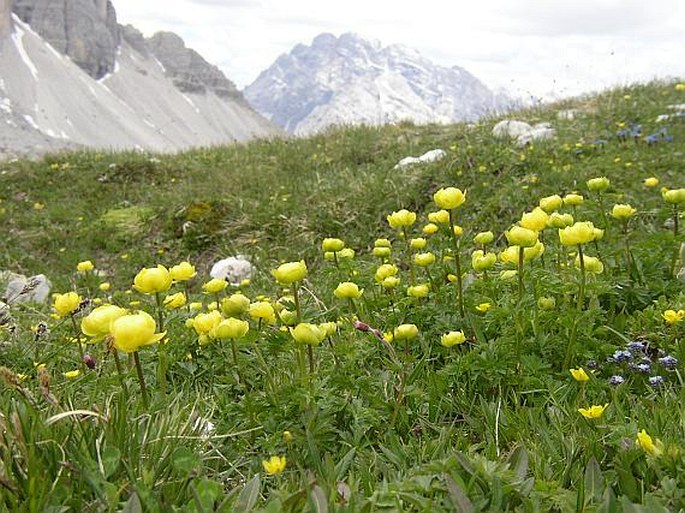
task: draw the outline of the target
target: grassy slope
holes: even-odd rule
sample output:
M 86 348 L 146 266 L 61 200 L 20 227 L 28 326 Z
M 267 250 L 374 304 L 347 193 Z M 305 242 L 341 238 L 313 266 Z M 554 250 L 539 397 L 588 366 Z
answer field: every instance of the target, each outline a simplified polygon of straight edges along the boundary
M 621 274 L 622 248 L 618 232 L 608 231 L 605 256 L 612 279 L 592 281 L 588 292 L 598 303 L 578 318 L 572 308 L 576 281 L 537 268 L 530 271 L 537 295 L 557 295 L 559 313 L 534 314 L 534 300 L 518 305 L 505 284 L 489 290 L 477 283 L 467 295 L 469 312 L 482 300 L 495 300 L 498 307 L 469 326 L 454 314 L 452 293 L 438 293 L 435 301 L 419 307 L 402 298 L 396 307 L 368 300 L 362 308 L 366 320 L 385 329 L 410 320 L 420 326 L 430 358 L 410 362 L 411 376 L 406 392 L 409 410 L 396 419 L 391 400 L 397 392 L 395 363 L 348 329 L 323 360 L 314 390 L 300 387 L 291 363 L 295 353 L 282 351 L 287 339 L 275 333 L 264 341 L 265 356 L 276 373 L 275 391 L 253 389 L 241 398 L 239 380 L 260 384 L 265 370 L 251 359 L 239 375 L 215 363 L 230 356 L 212 349 L 194 363 L 182 359 L 192 341 L 181 326 L 173 333 L 188 344 L 171 350 L 174 399 L 155 398 L 156 422 L 141 421 L 141 404 L 117 394 L 114 374 L 105 385 L 92 380 L 58 385 L 62 400 L 78 408 L 98 407 L 111 415 L 103 434 L 114 468 L 98 473 L 92 447 L 98 432 L 86 424 L 81 441 L 65 427 L 54 436 L 91 486 L 63 483 L 57 462 L 66 457 L 56 448 L 41 455 L 23 447 L 29 475 L 44 464 L 59 493 L 43 488 L 35 492 L 36 511 L 46 504 L 89 504 L 95 511 L 137 494 L 150 509 L 196 502 L 189 489 L 216 495 L 217 503 L 259 471 L 259 463 L 267 452 L 282 453 L 281 430 L 292 430 L 297 440 L 287 451 L 293 471 L 261 488 L 275 512 L 285 504 L 315 510 L 320 491 L 334 508 L 338 479 L 354 492 L 348 509 L 394 508 L 443 511 L 465 491 L 477 509 L 573 510 L 577 501 L 593 504 L 588 487 L 598 478 L 626 501 L 653 500 L 640 486 L 673 507 L 679 500 L 674 472 L 645 463 L 632 448 L 635 430 L 647 426 L 669 441 L 682 440 L 682 393 L 679 385 L 658 396 L 616 392 L 597 382 L 588 387 L 588 401 L 612 402 L 612 420 L 599 429 L 576 418 L 575 407 L 586 404 L 562 364 L 567 337 L 581 342 L 569 365 L 608 355 L 622 342 L 614 332 L 630 337 L 640 335 L 678 345 L 677 333 L 664 335 L 659 312 L 682 304 L 681 285 L 670 277 L 671 254 L 677 242 L 664 225 L 670 215 L 658 193 L 641 185 L 644 178 L 658 175 L 662 185 L 681 188 L 685 122 L 669 122 L 670 144 L 619 143 L 614 135 L 620 123 L 641 122 L 645 134 L 658 130 L 654 120 L 669 103 L 684 103 L 685 95 L 667 83 L 618 90 L 517 116 L 529 122 L 551 121 L 558 130 L 557 140 L 521 150 L 491 137 L 492 122 L 455 126 L 351 128 L 303 139 L 197 150 L 174 156 L 92 153 L 67 154 L 1 165 L 3 240 L 0 256 L 4 268 L 28 274 L 46 273 L 60 292 L 79 282 L 74 270 L 76 262 L 91 258 L 118 290 L 127 289 L 140 267 L 191 259 L 202 276 L 217 257 L 240 253 L 250 255 L 259 269 L 249 293 L 277 291 L 267 271 L 281 261 L 306 259 L 312 276 L 311 290 L 328 305 L 323 312 L 313 300 L 304 307 L 313 321 L 347 313 L 328 299 L 341 276 L 320 258 L 321 239 L 338 236 L 358 251 L 358 279 L 371 291 L 374 260 L 368 254 L 376 237 L 390 235 L 385 215 L 402 207 L 424 213 L 435 208 L 430 199 L 438 188 L 451 184 L 467 191 L 467 204 L 459 210 L 459 222 L 464 228 L 463 258 L 468 258 L 474 233 L 488 228 L 497 234 L 499 250 L 506 244 L 500 235 L 542 196 L 576 190 L 587 195 L 585 180 L 607 175 L 613 185 L 605 195 L 606 206 L 626 202 L 639 207 L 639 216 L 631 224 L 632 250 L 639 265 L 631 280 Z M 212 415 L 221 432 L 257 431 L 205 445 L 193 442 L 166 447 L 145 441 L 192 430 L 179 420 L 191 414 Z M 474 349 L 455 356 L 429 347 L 439 334 L 461 324 L 473 339 Z M 400 158 L 440 147 L 449 155 L 440 162 L 401 171 L 392 169 Z M 27 424 L 41 425 L 42 415 L 14 406 L 12 391 L 1 392 L 3 415 L 21 418 Z M 31 356 L 14 348 L 0 358 L 0 363 L 29 374 Z M 600 222 L 595 203 L 586 201 L 576 217 Z M 582 114 L 572 121 L 555 120 L 557 108 L 581 108 Z M 54 349 L 55 368 L 69 369 L 63 349 Z M 6 478 L 15 487 L 38 486 L 29 478 Z M 51 349 L 69 330 L 62 324 L 55 326 Z M 456 488 L 437 479 L 446 472 L 456 479 Z M 27 323 L 43 318 L 42 312 L 25 312 Z M 5 460 L 0 476 L 18 474 Z M 52 436 L 36 427 L 34 443 Z M 0 451 L 20 443 L 6 435 Z M 186 466 L 202 479 L 184 481 Z M 466 462 L 453 455 L 456 449 L 470 453 Z M 609 140 L 603 148 L 590 145 L 599 138 Z M 683 463 L 674 456 L 673 470 Z

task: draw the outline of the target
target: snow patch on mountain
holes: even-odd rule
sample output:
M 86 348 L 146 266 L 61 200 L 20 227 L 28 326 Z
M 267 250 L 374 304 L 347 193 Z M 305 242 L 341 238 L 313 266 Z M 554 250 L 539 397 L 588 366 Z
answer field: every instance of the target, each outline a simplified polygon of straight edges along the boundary
M 435 65 L 415 50 L 399 45 L 383 47 L 379 41 L 364 39 L 355 34 L 347 33 L 338 37 L 326 33 L 315 37 L 310 47 L 299 43 L 289 54 L 282 55 L 250 85 L 244 91 L 245 96 L 260 113 L 289 132 L 300 134 L 314 133 L 332 125 L 363 124 L 377 125 L 409 120 L 419 123 L 446 123 L 465 120 L 474 120 L 503 106 L 501 95 L 496 95 L 464 69 L 455 66 L 450 68 Z

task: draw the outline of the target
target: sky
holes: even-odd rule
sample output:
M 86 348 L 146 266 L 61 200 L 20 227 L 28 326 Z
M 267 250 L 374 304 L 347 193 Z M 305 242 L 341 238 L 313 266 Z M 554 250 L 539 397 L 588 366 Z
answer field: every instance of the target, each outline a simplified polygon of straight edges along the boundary
M 504 90 L 516 96 L 549 99 L 579 94 L 656 78 L 685 77 L 685 0 L 503 0 L 416 0 L 410 2 L 391 0 L 112 0 L 120 23 L 133 25 L 148 36 L 160 30 L 173 31 L 183 38 L 187 46 L 197 51 L 209 62 L 216 65 L 241 89 L 250 84 L 282 54 L 287 53 L 297 44 L 309 45 L 316 35 L 327 31 L 337 36 L 346 32 L 354 32 L 366 38 L 379 40 L 383 45 L 400 44 L 413 48 L 437 65 L 463 67 L 493 90 Z

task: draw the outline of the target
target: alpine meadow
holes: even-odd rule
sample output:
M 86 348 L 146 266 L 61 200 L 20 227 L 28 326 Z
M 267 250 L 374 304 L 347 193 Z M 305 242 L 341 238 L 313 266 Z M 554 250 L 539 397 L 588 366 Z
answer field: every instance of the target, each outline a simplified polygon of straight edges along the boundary
M 626 87 L 509 114 L 530 124 L 550 122 L 557 132 L 553 138 L 524 145 L 493 136 L 494 117 L 471 124 L 342 127 L 304 138 L 284 138 L 196 149 L 173 155 L 87 151 L 48 154 L 41 159 L 0 162 L 1 268 L 28 276 L 45 274 L 53 286 L 44 303 L 18 300 L 37 285 L 31 280 L 0 304 L 0 510 L 22 512 L 513 512 L 685 512 L 685 407 L 682 375 L 685 358 L 685 226 L 685 82 L 665 81 Z M 216 261 L 241 254 L 252 272 L 235 280 L 209 276 Z M 399 159 L 443 148 L 444 158 L 396 168 Z

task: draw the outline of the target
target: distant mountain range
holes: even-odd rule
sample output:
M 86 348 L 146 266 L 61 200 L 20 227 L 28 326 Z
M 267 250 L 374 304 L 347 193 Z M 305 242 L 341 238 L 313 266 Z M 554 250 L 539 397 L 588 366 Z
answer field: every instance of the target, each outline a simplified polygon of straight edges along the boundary
M 462 68 L 455 66 L 449 68 L 436 65 L 414 50 L 398 45 L 383 47 L 378 41 L 369 41 L 351 33 L 344 34 L 339 37 L 326 33 L 316 36 L 310 47 L 299 43 L 290 53 L 282 55 L 250 85 L 244 91 L 245 97 L 263 115 L 290 133 L 309 134 L 330 126 L 362 123 L 374 125 L 410 120 L 420 123 L 445 123 L 477 119 L 482 115 L 504 109 L 510 102 L 506 96 L 494 94 L 474 76 Z
M 35 153 L 57 148 L 85 146 L 112 149 L 146 149 L 158 151 L 174 151 L 195 146 L 207 146 L 282 134 L 281 130 L 253 110 L 231 81 L 194 51 L 187 48 L 181 38 L 172 33 L 163 32 L 146 39 L 134 27 L 118 25 L 113 4 L 105 0 L 0 0 L 0 155 Z

